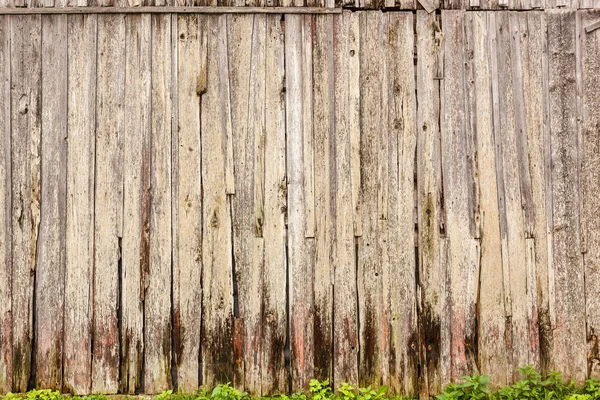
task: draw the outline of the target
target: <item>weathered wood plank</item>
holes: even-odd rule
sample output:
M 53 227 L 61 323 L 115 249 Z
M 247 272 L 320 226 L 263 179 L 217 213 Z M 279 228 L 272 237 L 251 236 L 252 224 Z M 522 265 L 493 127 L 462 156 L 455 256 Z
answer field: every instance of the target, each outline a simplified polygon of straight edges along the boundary
M 150 180 L 150 214 L 149 273 L 145 297 L 144 378 L 146 393 L 159 393 L 171 387 L 171 298 L 170 294 L 171 280 L 171 250 L 172 246 L 171 227 L 171 115 L 172 108 L 171 59 L 171 15 L 152 15 L 152 53 L 151 142 L 150 157 L 151 161 Z
M 308 43 L 303 40 L 303 31 L 306 27 L 305 17 L 297 16 L 289 16 L 285 22 L 286 120 L 286 151 L 288 230 L 288 258 L 290 329 L 291 386 L 293 391 L 306 388 L 309 380 L 313 375 L 313 322 L 312 318 L 313 302 L 312 288 L 314 260 L 314 243 L 312 239 L 306 239 L 304 222 L 306 217 L 304 182 L 305 178 L 303 129 L 304 117 L 303 87 L 304 83 L 303 68 L 303 44 Z
M 597 94 L 597 89 L 600 83 L 600 55 L 598 51 L 600 44 L 600 30 L 585 33 L 584 28 L 600 18 L 598 11 L 580 11 L 577 16 L 581 20 L 577 37 L 581 39 L 580 58 L 582 107 L 581 140 L 579 144 L 580 157 L 579 161 L 580 169 L 581 212 L 580 219 L 581 236 L 585 238 L 584 258 L 587 341 L 587 370 L 590 376 L 598 378 L 600 374 L 600 300 L 598 295 L 600 288 L 600 251 L 598 247 L 600 243 L 600 206 L 597 200 L 597 195 L 600 191 L 600 143 L 598 139 L 600 122 L 600 100 Z
M 121 305 L 122 309 L 121 334 L 122 352 L 121 369 L 121 392 L 132 394 L 141 389 L 143 369 L 144 329 L 144 302 L 148 280 L 149 260 L 150 166 L 150 135 L 151 61 L 151 19 L 149 15 L 131 15 L 126 17 L 125 23 L 126 60 L 124 105 L 126 118 L 124 124 L 124 168 L 127 172 L 124 176 L 123 188 L 124 192 L 123 203 L 124 210 L 122 252 L 121 285 Z
M 240 386 L 245 387 L 244 371 L 246 362 L 249 371 L 254 371 L 249 375 L 255 390 L 260 374 L 258 356 L 260 352 L 260 326 L 257 321 L 260 317 L 256 304 L 260 304 L 260 292 L 261 266 L 253 264 L 255 260 L 263 260 L 255 256 L 255 244 L 263 240 L 256 236 L 254 212 L 254 165 L 255 159 L 254 122 L 248 118 L 256 118 L 249 111 L 255 109 L 254 100 L 250 98 L 251 78 L 258 79 L 257 74 L 251 71 L 251 65 L 255 67 L 262 61 L 257 54 L 252 61 L 254 15 L 232 15 L 227 18 L 228 29 L 229 91 L 230 95 L 235 177 L 235 195 L 230 197 L 232 218 L 233 252 L 239 309 L 235 315 L 236 343 L 234 380 L 239 382 Z M 264 82 L 264 69 L 260 78 Z M 260 101 L 260 95 L 255 100 Z
M 56 390 L 62 388 L 63 358 L 65 249 L 66 219 L 66 175 L 67 171 L 66 156 L 67 116 L 67 16 L 42 16 L 42 98 L 41 183 L 41 212 L 36 281 L 36 386 Z
M 334 291 L 333 326 L 336 327 L 333 338 L 333 381 L 338 388 L 345 381 L 354 386 L 358 384 L 358 335 L 358 320 L 354 228 L 354 210 L 352 178 L 352 122 L 351 100 L 352 92 L 359 89 L 352 86 L 356 83 L 351 79 L 355 72 L 350 65 L 354 59 L 359 59 L 355 47 L 356 43 L 352 37 L 357 31 L 359 24 L 359 17 L 357 13 L 347 12 L 334 18 L 333 52 L 334 56 L 334 70 L 335 130 L 333 135 L 335 142 L 335 178 L 336 186 L 333 193 L 335 200 L 335 237 L 332 262 L 334 270 Z
M 417 110 L 417 175 L 418 193 L 417 197 L 419 241 L 419 277 L 418 288 L 420 292 L 418 303 L 420 342 L 419 356 L 422 369 L 422 375 L 420 391 L 422 398 L 427 398 L 441 392 L 444 384 L 450 377 L 450 343 L 442 340 L 445 336 L 441 330 L 446 324 L 442 321 L 449 318 L 444 312 L 446 300 L 445 266 L 442 262 L 443 238 L 446 230 L 445 209 L 441 170 L 441 141 L 439 119 L 440 114 L 439 82 L 436 78 L 436 62 L 439 44 L 436 40 L 437 25 L 434 14 L 428 14 L 424 11 L 417 11 L 417 98 L 419 106 Z
M 446 205 L 447 229 L 449 258 L 448 263 L 449 272 L 451 343 L 451 378 L 455 379 L 476 369 L 477 354 L 474 340 L 477 331 L 476 316 L 476 304 L 479 281 L 480 242 L 471 234 L 473 214 L 469 205 L 473 203 L 471 187 L 474 183 L 468 160 L 473 155 L 469 153 L 463 67 L 464 61 L 464 34 L 463 29 L 464 11 L 442 11 L 442 24 L 444 32 L 444 77 L 440 91 L 441 101 L 441 129 L 442 175 Z
M 479 330 L 478 357 L 480 372 L 490 375 L 497 384 L 507 384 L 507 350 L 505 338 L 505 323 L 504 290 L 503 285 L 497 285 L 503 278 L 496 167 L 495 143 L 493 125 L 492 88 L 492 75 L 495 70 L 489 63 L 490 57 L 490 49 L 496 49 L 496 37 L 492 22 L 488 24 L 487 12 L 468 13 L 465 19 L 465 37 L 467 45 L 467 53 L 473 56 L 468 59 L 469 67 L 473 72 L 472 82 L 468 82 L 469 93 L 468 97 L 470 114 L 471 132 L 475 139 L 475 147 L 479 178 L 479 203 L 481 250 L 480 291 L 487 294 L 479 297 L 478 304 L 479 308 L 478 317 Z
M 87 7 L 81 4 L 76 7 L 52 8 L 41 8 L 37 6 L 26 7 L 15 4 L 15 7 L 4 7 L 0 6 L 0 14 L 18 15 L 37 14 L 125 14 L 156 13 L 160 14 L 167 13 L 172 13 L 185 14 L 190 13 L 194 14 L 198 13 L 205 14 L 309 14 L 341 14 L 342 8 L 320 7 L 304 7 L 302 0 L 296 0 L 297 4 L 291 5 L 257 7 L 253 6 L 235 7 L 219 6 L 208 4 L 204 0 L 201 5 L 187 6 L 150 5 L 146 4 L 128 7 L 122 6 L 117 7 L 111 6 L 107 6 L 97 7 L 91 4 Z M 23 0 L 14 0 L 15 3 Z
M 0 298 L 5 299 L 0 306 L 0 393 L 6 393 L 12 391 L 12 356 L 13 352 L 12 345 L 12 304 L 11 283 L 12 279 L 11 222 L 11 165 L 10 84 L 10 62 L 10 17 L 4 15 L 0 20 L 0 122 L 0 170 Z
M 13 350 L 13 391 L 26 392 L 31 371 L 33 323 L 33 301 L 38 239 L 38 230 L 40 222 L 41 140 L 41 16 L 11 17 L 11 144 L 12 182 L 11 186 L 12 198 L 11 226 L 12 236 L 12 302 L 13 330 L 12 344 Z
M 359 12 L 356 17 L 351 18 L 352 21 L 349 27 L 348 38 L 348 53 L 350 56 L 348 62 L 348 121 L 349 137 L 351 145 L 351 176 L 353 219 L 353 225 L 354 235 L 359 238 L 362 234 L 362 225 L 359 207 L 360 173 L 360 18 L 358 18 Z
M 93 334 L 92 393 L 116 393 L 118 389 L 119 367 L 119 338 L 117 301 L 119 293 L 119 265 L 121 254 L 121 244 L 123 221 L 123 127 L 124 120 L 125 48 L 125 25 L 124 16 L 116 15 L 98 15 L 97 64 L 98 76 L 97 81 L 96 122 L 96 150 L 95 211 L 94 281 L 93 304 Z
M 266 133 L 265 155 L 269 156 L 265 168 L 265 209 L 263 234 L 264 242 L 263 292 L 262 297 L 263 308 L 262 329 L 261 394 L 266 395 L 286 392 L 288 387 L 285 359 L 285 350 L 287 326 L 286 287 L 280 283 L 286 281 L 286 232 L 285 219 L 287 207 L 285 109 L 284 84 L 285 75 L 284 58 L 284 29 L 280 15 L 267 16 L 266 63 Z
M 579 194 L 577 189 L 578 181 L 578 164 L 576 110 L 576 81 L 575 77 L 576 65 L 575 48 L 576 42 L 575 11 L 555 11 L 547 13 L 548 33 L 548 72 L 552 170 L 551 174 L 553 202 L 552 212 L 554 231 L 553 237 L 554 295 L 554 311 L 556 315 L 556 326 L 554 327 L 553 368 L 562 370 L 566 379 L 574 379 L 580 382 L 585 379 L 587 366 L 586 353 L 584 268 L 580 247 L 580 235 L 577 227 L 579 216 Z
M 210 387 L 218 383 L 231 381 L 233 376 L 233 305 L 232 265 L 231 248 L 232 243 L 230 206 L 227 201 L 225 173 L 226 151 L 225 119 L 221 110 L 224 93 L 219 71 L 229 68 L 221 63 L 228 58 L 219 53 L 227 51 L 226 32 L 226 16 L 216 16 L 209 19 L 207 29 L 208 40 L 207 89 L 201 105 L 203 208 L 203 258 L 203 296 L 202 313 L 203 329 L 202 342 L 203 384 Z
M 362 235 L 358 240 L 358 300 L 360 327 L 359 336 L 360 344 L 359 381 L 361 385 L 378 384 L 387 378 L 388 361 L 387 357 L 388 311 L 385 304 L 387 300 L 384 293 L 384 271 L 389 268 L 385 253 L 387 246 L 384 242 L 387 226 L 387 188 L 383 183 L 387 177 L 387 133 L 382 124 L 387 124 L 387 105 L 383 105 L 383 89 L 386 85 L 384 71 L 383 45 L 387 40 L 387 17 L 380 12 L 360 14 L 361 32 L 366 33 L 360 37 L 360 52 L 361 74 L 360 78 L 361 98 L 360 170 L 361 176 L 359 199 L 362 216 Z
M 315 238 L 315 181 L 314 158 L 313 104 L 313 39 L 315 27 L 315 20 L 313 16 L 307 16 L 303 18 L 302 31 L 302 45 L 301 49 L 302 75 L 302 101 L 303 123 L 302 127 L 303 143 L 304 187 L 305 217 L 305 237 L 310 238 Z
M 178 103 L 177 108 L 178 128 L 175 134 L 177 141 L 172 145 L 178 149 L 173 167 L 177 172 L 177 183 L 177 195 L 175 209 L 176 220 L 177 250 L 173 265 L 178 271 L 174 276 L 173 286 L 179 297 L 174 301 L 176 352 L 178 379 L 178 389 L 184 392 L 192 392 L 199 387 L 199 365 L 198 360 L 200 348 L 201 308 L 202 236 L 202 201 L 200 107 L 202 95 L 206 89 L 206 61 L 207 52 L 206 17 L 194 15 L 178 17 L 177 67 Z
M 314 297 L 314 377 L 320 380 L 331 379 L 332 369 L 332 350 L 333 270 L 330 263 L 332 255 L 332 230 L 335 226 L 334 216 L 336 204 L 331 198 L 336 184 L 335 180 L 334 107 L 333 44 L 333 16 L 316 16 L 313 37 L 313 87 L 313 131 L 314 165 L 315 238 L 316 246 L 313 289 Z

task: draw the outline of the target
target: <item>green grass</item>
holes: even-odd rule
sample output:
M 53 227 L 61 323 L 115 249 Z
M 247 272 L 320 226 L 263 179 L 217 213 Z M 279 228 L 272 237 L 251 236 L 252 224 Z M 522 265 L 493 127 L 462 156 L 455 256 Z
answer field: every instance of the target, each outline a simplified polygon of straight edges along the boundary
M 588 379 L 583 386 L 579 386 L 573 381 L 565 382 L 559 372 L 552 372 L 545 378 L 531 366 L 518 369 L 522 379 L 512 385 L 502 387 L 496 390 L 491 390 L 490 376 L 477 374 L 462 377 L 460 382 L 449 384 L 443 393 L 436 396 L 436 400 L 600 400 L 600 381 L 596 379 Z M 334 391 L 327 380 L 321 381 L 314 379 L 310 381 L 310 388 L 308 393 L 300 392 L 290 395 L 282 395 L 258 399 L 233 387 L 229 383 L 216 386 L 213 390 L 203 389 L 199 393 L 191 394 L 174 393 L 170 390 L 154 396 L 152 400 L 406 400 L 399 396 L 387 396 L 387 387 L 383 386 L 376 388 L 369 387 L 363 388 L 356 388 L 344 382 L 338 389 Z M 71 400 L 110 400 L 106 395 L 74 396 L 64 395 L 56 391 L 41 389 L 22 394 L 16 394 L 8 393 L 4 398 L 8 400 L 63 400 L 67 397 Z M 118 396 L 123 400 L 128 396 Z

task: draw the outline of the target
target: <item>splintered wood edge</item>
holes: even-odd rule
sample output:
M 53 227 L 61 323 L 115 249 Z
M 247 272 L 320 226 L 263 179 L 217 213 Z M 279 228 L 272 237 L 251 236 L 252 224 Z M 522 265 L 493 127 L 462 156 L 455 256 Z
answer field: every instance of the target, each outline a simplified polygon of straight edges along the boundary
M 219 7 L 205 6 L 185 7 L 163 6 L 142 6 L 140 7 L 79 7 L 41 8 L 16 8 L 0 7 L 0 15 L 50 14 L 127 14 L 150 13 L 175 13 L 184 14 L 188 13 L 209 14 L 342 14 L 342 8 L 306 7 Z M 428 0 L 419 0 L 422 2 Z

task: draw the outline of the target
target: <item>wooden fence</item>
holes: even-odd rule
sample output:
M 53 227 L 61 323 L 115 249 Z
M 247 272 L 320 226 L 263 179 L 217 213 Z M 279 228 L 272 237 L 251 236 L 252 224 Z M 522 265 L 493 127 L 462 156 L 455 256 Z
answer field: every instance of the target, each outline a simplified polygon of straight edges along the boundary
M 518 367 L 530 363 L 544 371 L 556 369 L 579 381 L 600 374 L 600 32 L 592 29 L 600 11 L 465 12 L 443 10 L 441 14 L 418 12 L 345 11 L 336 15 L 244 15 L 162 14 L 0 15 L 0 393 L 44 386 L 79 393 L 157 393 L 172 387 L 188 391 L 226 381 L 257 394 L 302 389 L 311 377 L 355 384 L 387 384 L 395 393 L 433 395 L 450 381 L 474 371 L 491 374 L 497 384 L 513 381 Z

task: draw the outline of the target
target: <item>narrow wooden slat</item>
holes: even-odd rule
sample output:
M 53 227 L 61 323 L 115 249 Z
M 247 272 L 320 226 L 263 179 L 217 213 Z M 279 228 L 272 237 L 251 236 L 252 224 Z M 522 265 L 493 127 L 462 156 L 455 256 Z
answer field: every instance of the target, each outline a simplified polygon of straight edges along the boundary
M 304 222 L 306 215 L 305 209 L 303 135 L 304 114 L 303 89 L 303 63 L 307 61 L 302 58 L 304 18 L 300 16 L 291 16 L 286 19 L 285 27 L 286 115 L 286 157 L 288 228 L 288 271 L 289 281 L 290 359 L 291 391 L 307 388 L 309 379 L 313 376 L 313 330 L 312 311 L 313 301 L 312 290 L 314 259 L 314 244 L 312 239 L 306 239 Z
M 41 83 L 41 17 L 37 16 L 11 17 L 11 118 L 12 208 L 11 212 L 12 250 L 12 305 L 13 327 L 12 339 L 13 355 L 13 391 L 26 392 L 31 371 L 33 322 L 33 301 L 39 226 L 40 222 L 41 138 L 41 109 L 40 105 Z
M 301 49 L 302 71 L 302 101 L 303 123 L 302 127 L 303 141 L 304 188 L 305 216 L 305 237 L 310 238 L 315 238 L 315 181 L 314 158 L 313 104 L 313 39 L 315 27 L 315 20 L 313 16 L 306 16 L 303 18 L 302 31 L 302 45 Z
M 562 369 L 566 379 L 574 379 L 580 382 L 584 379 L 587 365 L 586 358 L 584 268 L 580 247 L 580 236 L 577 228 L 579 196 L 577 188 L 578 181 L 577 166 L 576 84 L 575 73 L 576 69 L 575 44 L 576 40 L 575 21 L 575 11 L 552 11 L 547 14 L 548 30 L 548 51 L 550 128 L 552 148 L 552 181 L 553 203 L 552 213 L 554 230 L 553 239 L 553 254 L 555 291 L 553 300 L 556 317 L 556 325 L 554 330 L 553 367 Z
M 178 19 L 178 40 L 177 47 L 178 123 L 177 142 L 172 143 L 177 149 L 177 157 L 173 167 L 177 170 L 177 195 L 175 208 L 177 217 L 176 233 L 178 237 L 176 257 L 173 261 L 178 271 L 179 280 L 174 279 L 173 284 L 179 295 L 178 300 L 174 299 L 176 351 L 179 391 L 192 392 L 199 387 L 198 359 L 200 350 L 201 306 L 202 236 L 202 204 L 200 106 L 207 83 L 200 78 L 205 74 L 207 50 L 206 17 L 181 15 Z
M 351 179 L 354 235 L 359 238 L 362 234 L 362 222 L 359 208 L 360 172 L 360 23 L 359 12 L 356 17 L 351 18 L 348 35 L 348 53 L 350 56 L 348 62 L 348 121 L 349 137 L 351 145 Z
M 0 393 L 6 393 L 12 391 L 12 325 L 12 304 L 11 283 L 12 279 L 11 224 L 11 150 L 10 81 L 10 62 L 10 17 L 0 17 L 0 122 L 0 143 L 2 149 L 0 155 L 0 298 L 5 299 L 0 306 L 0 357 Z
M 149 273 L 145 298 L 144 321 L 145 325 L 144 342 L 144 389 L 146 393 L 159 393 L 171 387 L 171 299 L 170 292 L 167 288 L 171 288 L 171 158 L 171 97 L 172 93 L 171 78 L 171 19 L 169 15 L 152 15 L 152 91 L 151 104 L 150 195 Z
M 470 91 L 468 96 L 471 127 L 475 140 L 475 150 L 477 154 L 480 193 L 479 206 L 481 243 L 480 290 L 486 296 L 480 296 L 478 303 L 479 308 L 478 317 L 479 328 L 478 357 L 481 372 L 492 376 L 494 382 L 500 385 L 507 383 L 507 350 L 505 338 L 505 325 L 504 288 L 500 283 L 503 277 L 496 168 L 495 144 L 493 127 L 492 90 L 492 77 L 494 69 L 489 64 L 491 48 L 495 49 L 495 31 L 490 30 L 493 25 L 488 23 L 488 16 L 486 12 L 468 13 L 465 19 L 465 38 L 467 45 L 467 53 L 473 56 L 467 60 L 473 72 L 472 83 L 466 84 Z
M 67 18 L 63 16 L 42 16 L 42 134 L 41 149 L 42 153 L 40 243 L 38 250 L 36 281 L 36 387 L 46 387 L 54 390 L 62 388 L 63 331 L 65 256 L 65 249 L 66 175 L 67 95 Z
M 314 361 L 314 377 L 320 380 L 331 379 L 332 369 L 331 361 L 332 337 L 333 282 L 331 281 L 333 273 L 330 262 L 332 255 L 332 233 L 336 204 L 331 199 L 331 194 L 335 187 L 334 150 L 334 99 L 333 54 L 333 16 L 316 16 L 313 38 L 313 110 L 314 170 L 315 232 L 316 252 L 313 289 L 314 293 L 314 344 L 315 348 Z
M 262 329 L 261 394 L 266 395 L 286 392 L 288 385 L 285 358 L 285 350 L 287 326 L 286 288 L 280 283 L 286 281 L 286 239 L 285 218 L 287 207 L 285 107 L 284 86 L 285 73 L 284 60 L 284 29 L 280 15 L 267 16 L 266 61 L 266 94 L 265 153 L 268 157 L 265 166 L 265 209 L 263 234 L 264 242 L 263 292 L 262 299 L 263 306 Z
M 225 58 L 218 53 L 226 50 L 226 16 L 216 16 L 209 19 L 207 29 L 208 40 L 207 89 L 201 105 L 203 210 L 203 235 L 202 254 L 203 268 L 202 339 L 203 384 L 209 387 L 219 383 L 232 381 L 233 375 L 233 295 L 231 245 L 232 245 L 230 207 L 227 203 L 225 168 L 226 148 L 225 121 L 222 111 L 222 83 L 219 78 L 219 70 L 228 69 L 227 65 L 220 65 Z
M 600 300 L 596 294 L 600 288 L 600 276 L 598 272 L 600 253 L 598 246 L 600 242 L 600 207 L 596 199 L 600 188 L 600 145 L 597 128 L 600 124 L 600 100 L 597 95 L 597 89 L 600 82 L 600 55 L 598 51 L 600 43 L 600 31 L 585 33 L 584 28 L 600 17 L 599 11 L 579 11 L 578 16 L 581 22 L 578 36 L 581 40 L 580 57 L 582 106 L 581 108 L 582 122 L 580 126 L 582 142 L 579 143 L 580 159 L 579 158 L 580 172 L 581 209 L 580 222 L 581 235 L 585 237 L 585 246 L 584 253 L 587 344 L 587 370 L 590 377 L 600 377 Z
M 388 76 L 382 90 L 387 90 L 388 102 L 388 115 L 387 122 L 389 154 L 388 162 L 389 176 L 388 180 L 389 194 L 388 235 L 387 239 L 390 268 L 389 275 L 390 297 L 390 358 L 389 362 L 390 386 L 393 392 L 407 396 L 415 396 L 418 392 L 418 352 L 411 349 L 418 346 L 416 302 L 415 239 L 415 228 L 413 211 L 415 207 L 415 174 L 416 128 L 416 101 L 414 59 L 414 37 L 413 16 L 411 12 L 389 14 L 388 46 L 385 50 L 388 66 Z
M 264 82 L 264 68 L 259 76 L 251 70 L 251 66 L 264 65 L 264 59 L 260 60 L 260 54 L 256 55 L 252 65 L 252 46 L 254 22 L 255 17 L 251 15 L 227 15 L 227 29 L 229 70 L 229 83 L 235 178 L 235 195 L 230 196 L 233 232 L 233 251 L 239 308 L 235 322 L 236 343 L 234 380 L 238 381 L 241 387 L 245 387 L 244 371 L 246 362 L 249 371 L 248 378 L 253 380 L 254 390 L 260 378 L 260 364 L 257 356 L 260 352 L 260 332 L 259 315 L 260 293 L 261 265 L 254 265 L 254 261 L 263 259 L 255 257 L 256 244 L 263 240 L 256 237 L 254 210 L 254 167 L 255 157 L 254 122 L 249 119 L 255 107 L 264 107 L 264 97 L 261 105 L 255 106 L 253 101 L 261 101 L 260 96 L 255 99 L 250 98 L 251 76 Z M 256 117 L 259 121 L 264 115 Z
M 444 32 L 444 53 L 447 57 L 444 63 L 444 78 L 440 92 L 441 100 L 442 169 L 447 221 L 447 228 L 449 259 L 450 309 L 451 339 L 451 377 L 455 379 L 472 371 L 476 366 L 477 355 L 474 341 L 477 330 L 476 321 L 476 304 L 479 281 L 479 269 L 480 253 L 479 242 L 471 233 L 473 214 L 468 204 L 473 204 L 471 188 L 473 184 L 473 175 L 467 160 L 474 155 L 469 153 L 465 102 L 463 66 L 464 62 L 464 36 L 463 31 L 464 13 L 460 11 L 442 11 L 442 24 Z
M 0 7 L 0 14 L 18 15 L 35 14 L 125 14 L 131 13 L 135 14 L 148 13 L 180 13 L 185 14 L 189 13 L 214 14 L 324 14 L 341 14 L 342 8 L 320 7 L 303 7 L 300 0 L 300 4 L 277 6 L 254 7 L 250 6 L 244 7 L 233 7 L 223 6 L 217 7 L 209 4 L 196 6 L 181 6 L 155 5 L 157 6 L 144 5 L 132 7 L 118 7 L 112 6 L 94 7 L 96 6 L 84 7 L 81 3 L 76 7 L 52 8 L 45 8 L 34 6 L 26 8 L 22 5 L 16 3 L 23 0 L 14 0 L 17 8 L 7 7 Z
M 446 324 L 442 321 L 449 318 L 444 311 L 446 300 L 445 264 L 442 263 L 443 239 L 446 230 L 444 197 L 441 176 L 441 157 L 439 115 L 440 110 L 439 81 L 435 79 L 435 71 L 437 47 L 436 42 L 435 16 L 424 11 L 417 11 L 417 99 L 419 106 L 417 110 L 417 175 L 418 193 L 417 198 L 418 214 L 419 280 L 418 285 L 420 292 L 418 303 L 420 342 L 419 356 L 422 367 L 420 394 L 426 398 L 442 391 L 442 385 L 450 379 L 450 343 L 442 340 L 445 336 L 441 330 Z
M 93 333 L 92 393 L 116 393 L 118 389 L 119 367 L 119 337 L 117 304 L 119 285 L 119 268 L 123 220 L 123 149 L 124 97 L 125 71 L 123 67 L 125 62 L 125 25 L 124 16 L 114 15 L 98 16 L 97 68 L 98 74 L 97 80 L 96 121 L 96 149 L 95 210 L 94 284 L 93 299 Z
M 358 322 L 354 229 L 354 213 L 352 171 L 352 120 L 354 116 L 350 108 L 353 88 L 353 71 L 350 66 L 353 60 L 358 58 L 358 52 L 353 48 L 356 44 L 352 39 L 352 35 L 356 33 L 359 23 L 359 17 L 357 13 L 348 12 L 334 18 L 333 52 L 334 56 L 335 102 L 335 178 L 336 186 L 334 194 L 335 198 L 335 244 L 332 263 L 334 270 L 334 291 L 333 326 L 335 327 L 333 339 L 333 380 L 337 388 L 345 381 L 354 386 L 358 384 L 358 338 L 357 334 Z
M 148 280 L 149 258 L 149 247 L 150 155 L 150 139 L 151 51 L 150 47 L 151 25 L 150 15 L 132 15 L 126 17 L 125 24 L 126 61 L 124 105 L 126 118 L 124 124 L 124 159 L 123 163 L 125 171 L 123 186 L 124 193 L 123 202 L 124 211 L 122 251 L 121 286 L 121 305 L 122 309 L 121 334 L 122 351 L 121 370 L 121 392 L 132 394 L 141 388 L 144 340 L 144 298 Z
M 388 319 L 384 289 L 384 271 L 388 270 L 388 263 L 384 253 L 387 247 L 384 241 L 387 225 L 387 187 L 382 183 L 386 180 L 387 166 L 387 132 L 381 124 L 386 122 L 387 106 L 382 105 L 383 89 L 388 82 L 384 83 L 382 47 L 387 38 L 387 17 L 380 12 L 360 14 L 361 31 L 366 33 L 360 37 L 361 87 L 361 116 L 360 161 L 361 184 L 359 199 L 362 215 L 363 232 L 358 241 L 358 300 L 360 327 L 359 336 L 360 345 L 359 380 L 361 385 L 377 384 L 387 377 L 387 329 Z

